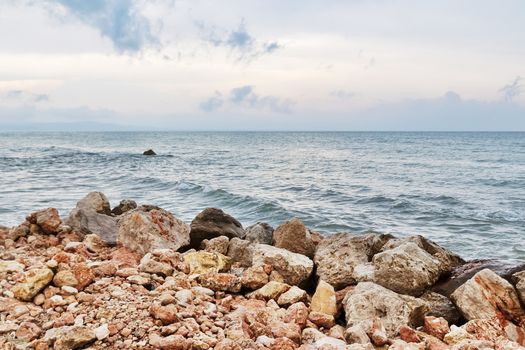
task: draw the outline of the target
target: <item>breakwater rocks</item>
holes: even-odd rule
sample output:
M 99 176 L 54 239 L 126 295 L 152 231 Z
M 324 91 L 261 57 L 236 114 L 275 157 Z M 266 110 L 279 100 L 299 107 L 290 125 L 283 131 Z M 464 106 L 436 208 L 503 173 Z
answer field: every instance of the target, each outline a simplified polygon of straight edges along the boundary
M 112 349 L 237 350 L 250 349 L 291 350 L 452 349 L 525 349 L 525 270 L 515 266 L 499 269 L 495 261 L 465 262 L 457 255 L 421 236 L 399 238 L 375 233 L 360 235 L 345 233 L 323 236 L 293 219 L 275 228 L 261 222 L 245 228 L 240 222 L 222 210 L 210 208 L 200 212 L 189 225 L 162 208 L 125 200 L 113 209 L 102 193 L 94 192 L 81 199 L 67 218 L 61 218 L 56 209 L 48 208 L 30 214 L 22 224 L 12 228 L 0 227 L 0 349 Z

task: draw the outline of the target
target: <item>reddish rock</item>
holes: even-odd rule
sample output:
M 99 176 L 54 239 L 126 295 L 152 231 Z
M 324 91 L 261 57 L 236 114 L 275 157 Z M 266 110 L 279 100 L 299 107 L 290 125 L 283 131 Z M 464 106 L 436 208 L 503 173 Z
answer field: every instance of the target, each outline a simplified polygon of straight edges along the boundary
M 294 323 L 298 325 L 302 328 L 304 328 L 306 324 L 308 319 L 309 311 L 305 304 L 301 302 L 293 304 L 287 309 L 284 319 L 285 322 L 290 323 Z
M 161 321 L 164 325 L 168 325 L 179 321 L 178 312 L 178 308 L 173 304 L 164 306 L 158 305 L 152 305 L 149 310 L 151 315 L 155 318 Z
M 419 343 L 421 342 L 421 338 L 420 338 L 415 330 L 408 326 L 404 325 L 399 328 L 399 334 L 401 339 L 406 342 L 411 343 Z
M 224 291 L 236 293 L 240 292 L 241 288 L 241 279 L 237 276 L 227 273 L 208 273 L 199 275 L 198 279 L 197 279 L 201 286 L 208 288 L 215 291 Z
M 447 320 L 441 317 L 425 316 L 424 321 L 424 331 L 433 336 L 441 340 L 443 340 L 444 335 L 450 332 L 450 329 Z
M 334 316 L 330 315 L 324 313 L 313 311 L 309 313 L 308 320 L 315 324 L 316 326 L 321 327 L 327 329 L 331 328 L 335 323 Z
M 273 238 L 274 246 L 286 249 L 292 252 L 302 254 L 307 256 L 313 258 L 315 250 L 315 245 L 310 234 L 310 232 L 300 220 L 296 218 L 294 218 L 278 226 L 273 233 Z
M 120 247 L 112 253 L 112 259 L 115 264 L 119 267 L 135 267 L 140 263 L 141 255 L 125 247 Z
M 42 331 L 40 327 L 38 327 L 35 323 L 29 322 L 22 322 L 16 332 L 16 337 L 25 341 L 31 341 L 37 338 L 41 335 Z
M 30 223 L 38 225 L 43 232 L 49 234 L 56 234 L 62 222 L 59 215 L 58 210 L 54 208 L 48 208 L 36 212 L 31 214 L 27 219 Z
M 75 264 L 72 268 L 71 270 L 75 276 L 76 280 L 77 278 L 78 283 L 75 287 L 76 289 L 80 291 L 82 290 L 90 284 L 92 283 L 95 278 L 95 275 L 91 269 L 86 264 L 80 263 L 82 264 Z

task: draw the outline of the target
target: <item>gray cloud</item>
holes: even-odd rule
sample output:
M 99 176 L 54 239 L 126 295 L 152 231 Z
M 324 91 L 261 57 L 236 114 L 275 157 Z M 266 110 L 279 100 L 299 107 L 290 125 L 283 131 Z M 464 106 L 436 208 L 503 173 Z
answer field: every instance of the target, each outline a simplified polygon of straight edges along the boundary
M 517 76 L 512 83 L 506 85 L 500 89 L 498 90 L 503 94 L 505 101 L 512 101 L 514 97 L 516 97 L 520 95 L 523 91 L 523 86 L 520 82 L 524 79 L 523 78 L 519 76 Z
M 46 94 L 36 94 L 28 91 L 20 90 L 9 90 L 4 94 L 4 98 L 8 99 L 9 100 L 15 100 L 23 102 L 45 102 L 49 101 L 49 96 Z
M 59 4 L 69 13 L 75 16 L 84 23 L 97 29 L 101 35 L 110 39 L 117 50 L 123 52 L 136 53 L 147 47 L 156 47 L 160 46 L 159 40 L 154 35 L 152 31 L 151 24 L 146 17 L 141 14 L 132 0 L 49 0 Z
M 254 87 L 250 85 L 243 86 L 231 89 L 226 99 L 220 92 L 216 92 L 215 95 L 205 100 L 199 105 L 201 109 L 206 112 L 212 112 L 217 110 L 224 105 L 249 109 L 262 110 L 267 110 L 278 113 L 291 113 L 291 107 L 293 102 L 287 99 L 283 99 L 275 96 L 260 96 L 254 92 Z
M 230 49 L 234 54 L 237 61 L 250 62 L 266 54 L 270 54 L 284 47 L 276 41 L 261 42 L 252 36 L 247 30 L 245 21 L 242 19 L 237 28 L 230 31 L 218 28 L 214 26 L 208 27 L 202 22 L 196 22 L 196 25 L 200 31 L 202 40 L 216 47 L 225 47 Z

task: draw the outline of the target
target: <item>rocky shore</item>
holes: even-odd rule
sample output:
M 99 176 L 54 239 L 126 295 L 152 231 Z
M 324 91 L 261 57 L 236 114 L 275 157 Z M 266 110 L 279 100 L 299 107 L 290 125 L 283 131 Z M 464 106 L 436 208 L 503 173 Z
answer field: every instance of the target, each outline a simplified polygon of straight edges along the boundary
M 397 238 L 390 235 L 372 233 L 361 235 L 342 233 L 326 236 L 309 229 L 298 219 L 291 219 L 274 229 L 263 222 L 245 228 L 236 219 L 219 209 L 209 208 L 199 213 L 189 225 L 162 208 L 124 200 L 113 209 L 103 193 L 93 192 L 82 199 L 66 218 L 61 218 L 56 209 L 48 208 L 32 213 L 17 228 L 0 227 L 0 349 L 124 349 L 225 350 L 229 349 L 316 350 L 428 349 L 432 350 L 525 349 L 525 267 L 481 260 L 467 262 L 454 253 L 421 236 Z

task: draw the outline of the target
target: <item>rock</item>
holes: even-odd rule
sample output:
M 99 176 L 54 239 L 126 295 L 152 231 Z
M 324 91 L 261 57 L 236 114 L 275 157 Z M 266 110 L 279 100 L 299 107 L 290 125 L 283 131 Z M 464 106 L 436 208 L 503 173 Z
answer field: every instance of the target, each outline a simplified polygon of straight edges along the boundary
M 276 300 L 284 293 L 290 289 L 290 285 L 284 283 L 273 281 L 269 281 L 266 285 L 255 291 L 248 294 L 248 297 L 256 299 L 270 300 L 271 299 Z
M 99 340 L 102 340 L 108 337 L 110 334 L 109 328 L 107 323 L 105 323 L 98 327 L 94 330 L 96 338 Z
M 96 340 L 96 336 L 94 331 L 86 327 L 80 326 L 70 328 L 66 331 L 61 332 L 57 337 L 54 346 L 54 350 L 68 350 L 77 349 L 85 346 L 95 341 Z
M 425 332 L 443 341 L 443 339 L 446 334 L 450 332 L 450 329 L 447 320 L 441 317 L 425 316 L 424 321 L 424 328 Z
M 100 251 L 104 248 L 106 247 L 106 243 L 98 235 L 94 234 L 89 234 L 84 237 L 84 238 L 83 242 L 87 250 L 93 253 L 99 252 Z
M 202 240 L 200 249 L 210 252 L 216 252 L 225 255 L 228 253 L 229 239 L 227 236 L 218 236 L 220 237 L 216 237 L 209 240 Z
M 64 269 L 66 270 L 61 270 L 56 273 L 53 279 L 53 281 L 54 285 L 58 287 L 67 286 L 76 287 L 79 283 L 79 282 L 76 278 L 74 273 L 70 270 L 68 269 Z
M 173 275 L 174 269 L 169 264 L 156 261 L 152 258 L 152 254 L 148 253 L 141 259 L 139 267 L 138 266 L 139 271 L 166 277 Z
M 398 293 L 419 296 L 429 287 L 433 285 L 438 279 L 440 275 L 440 262 L 416 244 L 411 242 L 406 242 L 392 249 L 386 250 L 375 255 L 372 261 L 375 268 L 374 278 L 374 282 Z
M 179 321 L 178 310 L 174 304 L 164 306 L 160 305 L 152 305 L 149 310 L 151 315 L 156 319 L 160 320 L 164 325 L 168 325 Z
M 50 283 L 53 278 L 53 273 L 51 269 L 45 268 L 35 269 L 26 272 L 23 280 L 15 285 L 11 290 L 14 294 L 15 298 L 19 300 L 26 301 L 30 301 L 44 288 Z
M 118 216 L 124 214 L 124 213 L 137 208 L 137 203 L 134 201 L 129 199 L 125 199 L 120 201 L 119 205 L 112 209 L 111 213 L 114 215 Z
M 368 328 L 367 334 L 372 343 L 377 346 L 383 346 L 388 343 L 388 337 L 385 329 L 380 318 L 376 317 L 372 320 L 369 330 Z
M 308 320 L 317 326 L 325 329 L 329 329 L 335 325 L 335 320 L 333 316 L 324 313 L 313 311 L 311 311 L 308 316 Z
M 521 306 L 517 293 L 512 285 L 492 271 L 488 269 L 484 269 L 476 274 L 456 290 L 450 297 L 467 320 L 480 319 L 488 319 L 497 317 L 515 322 L 521 326 L 525 325 L 525 313 Z
M 306 292 L 302 289 L 296 286 L 292 286 L 289 290 L 279 296 L 277 303 L 281 306 L 287 306 L 300 302 L 306 301 L 306 300 L 308 296 Z
M 184 254 L 184 260 L 189 266 L 190 274 L 203 274 L 211 272 L 217 273 L 222 272 L 229 270 L 231 263 L 231 259 L 221 254 L 202 251 L 192 252 Z
M 425 347 L 426 348 L 424 343 L 417 343 L 419 344 L 413 343 L 408 343 L 402 340 L 398 339 L 397 339 L 387 348 L 390 350 L 425 350 Z
M 312 298 L 310 305 L 310 308 L 312 311 L 324 313 L 333 316 L 335 316 L 337 312 L 336 299 L 335 291 L 333 287 L 329 284 L 320 279 L 315 292 Z
M 242 273 L 241 278 L 242 286 L 247 289 L 254 290 L 260 288 L 266 284 L 269 280 L 268 275 L 265 270 L 264 266 L 255 266 L 247 269 Z
M 511 280 L 513 274 L 520 271 L 525 270 L 525 264 L 512 260 L 498 260 L 493 259 L 489 260 L 473 260 L 466 263 L 453 269 L 449 276 L 439 281 L 433 286 L 431 290 L 448 297 L 460 286 L 464 284 L 468 280 L 473 277 L 476 273 L 484 269 L 489 269 L 491 270 L 501 277 L 509 281 Z
M 54 208 L 47 208 L 33 213 L 27 217 L 27 221 L 33 224 L 38 225 L 43 232 L 47 234 L 53 234 L 57 233 L 60 226 L 62 222 L 59 215 L 58 210 Z
M 457 309 L 450 299 L 440 294 L 430 291 L 426 291 L 420 298 L 426 302 L 430 309 L 430 311 L 426 314 L 429 316 L 441 317 L 448 321 L 449 324 L 454 324 L 458 322 L 462 316 Z
M 111 209 L 110 204 L 106 196 L 101 192 L 91 192 L 83 198 L 77 203 L 76 208 L 91 211 L 89 210 L 93 210 L 100 214 L 111 215 Z
M 303 255 L 287 251 L 287 250 L 263 244 L 257 244 L 254 246 L 253 261 L 253 266 L 261 266 L 268 264 L 284 278 L 284 282 L 290 285 L 299 285 L 307 280 L 310 276 L 313 270 L 313 262 L 307 257 Z
M 41 336 L 42 330 L 39 326 L 32 322 L 22 322 L 16 331 L 16 337 L 25 341 L 31 341 Z
M 494 342 L 504 339 L 508 339 L 517 343 L 517 345 L 524 345 L 525 341 L 525 329 L 516 326 L 513 324 L 497 318 L 492 319 L 477 319 L 469 321 L 460 328 L 462 328 L 476 339 L 486 340 Z
M 77 207 L 71 211 L 67 220 L 66 224 L 70 226 L 75 230 L 84 235 L 95 234 L 99 236 L 105 243 L 112 245 L 116 244 L 117 240 L 118 228 L 116 219 L 105 214 L 101 214 L 91 209 L 85 209 Z
M 434 242 L 420 235 L 412 236 L 390 240 L 383 246 L 382 251 L 393 249 L 407 243 L 413 243 L 417 245 L 422 249 L 439 261 L 440 274 L 451 272 L 455 268 L 464 264 L 465 262 L 460 256 L 440 246 Z
M 82 290 L 90 284 L 92 283 L 95 278 L 94 272 L 84 263 L 79 263 L 72 266 L 71 270 L 72 271 L 75 277 L 78 282 L 79 283 L 73 287 L 77 288 L 80 292 Z
M 347 294 L 343 302 L 347 321 L 347 326 L 351 327 L 378 317 L 384 326 L 388 336 L 393 337 L 397 335 L 399 327 L 403 325 L 418 326 L 423 324 L 423 316 L 428 311 L 428 307 L 424 301 L 413 297 L 396 293 L 372 282 L 360 282 L 355 288 Z
M 417 343 L 421 342 L 421 339 L 417 331 L 410 327 L 405 325 L 404 325 L 399 328 L 399 335 L 402 340 L 409 343 Z
M 316 273 L 318 277 L 331 285 L 336 289 L 340 289 L 357 282 L 357 277 L 354 270 L 357 266 L 368 263 L 374 254 L 378 252 L 387 241 L 393 237 L 389 235 L 370 234 L 364 235 L 355 235 L 348 233 L 338 233 L 334 235 L 328 236 L 321 241 L 317 247 L 314 259 L 317 268 Z
M 258 243 L 263 244 L 272 245 L 273 241 L 273 233 L 274 229 L 268 224 L 259 222 L 246 228 L 246 234 L 245 239 L 252 243 Z
M 525 306 L 525 271 L 521 271 L 512 275 L 512 278 L 515 284 L 515 287 L 519 297 L 523 305 L 524 304 Z
M 118 242 L 130 250 L 135 251 L 143 255 L 157 248 L 164 248 L 176 250 L 189 244 L 189 226 L 182 221 L 163 209 L 155 207 L 142 206 L 127 212 L 120 217 L 119 221 L 118 238 Z
M 252 265 L 253 261 L 253 255 L 254 247 L 249 241 L 238 238 L 232 238 L 229 242 L 227 254 L 232 260 L 232 261 L 237 263 L 243 267 L 248 267 Z
M 245 232 L 240 222 L 231 216 L 223 212 L 222 210 L 214 208 L 206 208 L 194 218 L 191 224 L 191 229 L 190 233 L 191 241 L 191 247 L 198 248 L 204 239 L 211 239 L 220 236 L 226 236 L 231 239 L 235 237 L 240 238 L 244 238 Z
M 208 288 L 214 291 L 223 291 L 227 292 L 236 293 L 240 292 L 241 288 L 241 278 L 232 274 L 224 273 L 213 273 L 200 274 L 197 280 L 202 287 Z
M 309 231 L 299 219 L 295 218 L 284 223 L 277 227 L 273 233 L 273 238 L 274 246 L 281 248 L 313 258 L 316 248 Z
M 24 265 L 23 265 L 16 261 L 12 260 L 0 260 L 0 279 L 4 279 L 9 273 L 20 273 L 24 271 Z
M 153 156 L 157 155 L 155 151 L 151 149 L 149 149 L 145 151 L 144 150 L 143 155 L 149 156 Z

